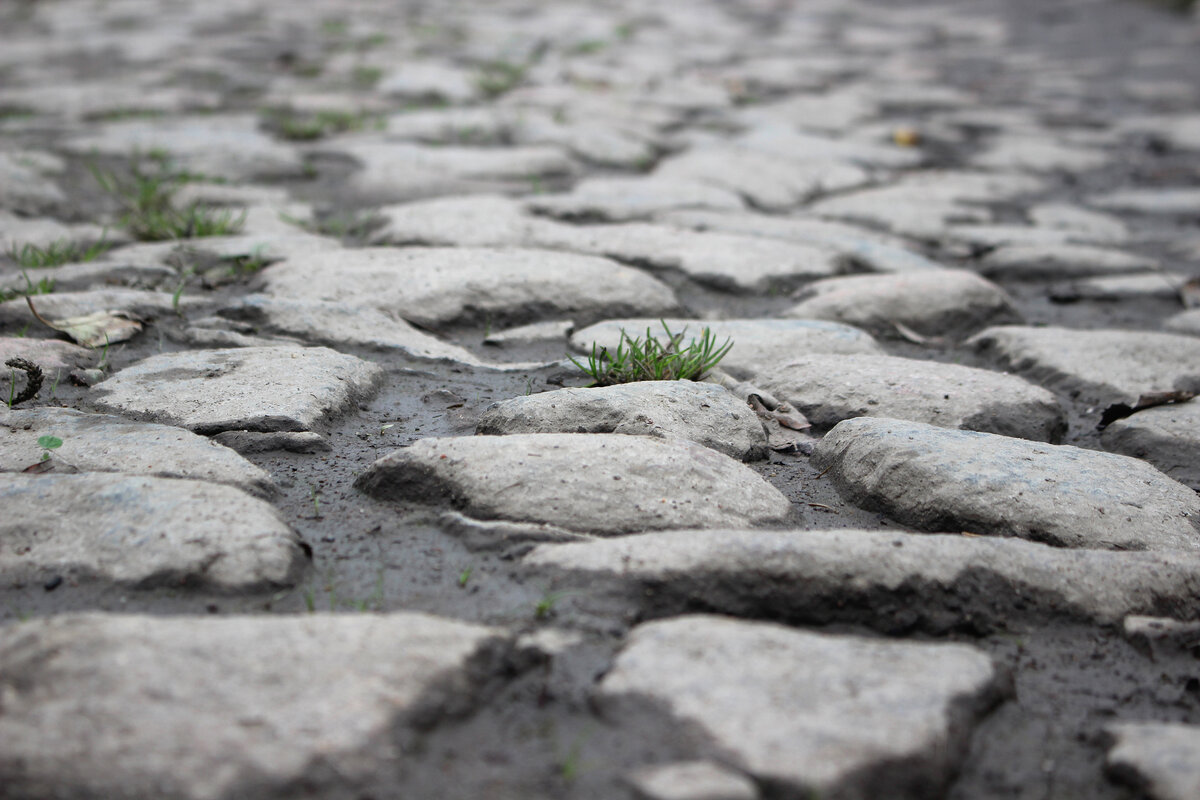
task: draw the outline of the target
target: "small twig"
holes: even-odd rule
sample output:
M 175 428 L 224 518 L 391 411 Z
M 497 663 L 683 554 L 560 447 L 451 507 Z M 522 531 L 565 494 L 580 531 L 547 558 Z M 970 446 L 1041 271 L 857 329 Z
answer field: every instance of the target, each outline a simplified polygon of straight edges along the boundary
M 20 369 L 26 373 L 27 383 L 25 388 L 20 394 L 13 397 L 9 403 L 9 408 L 31 399 L 36 396 L 42 386 L 44 377 L 41 368 L 33 362 L 19 358 L 13 358 L 6 361 L 5 365 L 15 369 Z
M 31 297 L 27 295 L 25 298 L 30 311 L 37 320 L 46 326 L 56 331 L 61 329 L 47 320 L 37 311 L 32 302 Z

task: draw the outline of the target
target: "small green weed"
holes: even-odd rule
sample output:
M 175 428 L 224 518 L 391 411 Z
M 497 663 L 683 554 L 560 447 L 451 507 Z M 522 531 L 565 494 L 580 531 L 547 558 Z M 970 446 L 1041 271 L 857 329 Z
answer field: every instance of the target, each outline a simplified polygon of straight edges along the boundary
M 560 601 L 569 597 L 583 594 L 583 592 L 576 590 L 568 590 L 554 591 L 546 590 L 534 607 L 534 617 L 538 620 L 545 620 L 549 618 L 554 614 L 555 608 Z
M 517 86 L 524 79 L 528 69 L 528 65 L 504 61 L 494 61 L 483 65 L 476 77 L 476 86 L 489 98 L 494 98 L 506 93 Z
M 664 320 L 660 321 L 668 337 L 665 343 L 654 337 L 648 327 L 645 339 L 629 336 L 623 328 L 620 333 L 620 340 L 615 354 L 594 344 L 585 364 L 569 356 L 570 361 L 594 379 L 591 386 L 597 387 L 642 381 L 675 380 L 698 380 L 719 363 L 734 345 L 728 338 L 720 347 L 710 329 L 705 326 L 698 341 L 694 338 L 683 344 L 686 327 L 679 333 L 672 333 Z
M 155 152 L 144 159 L 134 158 L 128 179 L 92 167 L 93 175 L 104 191 L 117 198 L 122 208 L 121 224 L 135 237 L 144 241 L 159 241 L 186 238 L 230 235 L 239 232 L 245 220 L 245 213 L 210 208 L 199 202 L 194 202 L 181 208 L 174 203 L 174 197 L 183 184 L 199 177 L 174 170 L 165 154 Z
M 55 285 L 55 282 L 51 279 L 43 277 L 36 284 L 31 280 L 27 274 L 23 272 L 22 275 L 26 282 L 26 288 L 23 290 L 7 290 L 0 289 L 0 302 L 5 302 L 14 299 L 24 297 L 41 295 L 53 293 Z
M 23 268 L 43 268 L 54 267 L 67 263 L 89 262 L 106 253 L 112 246 L 104 236 L 101 241 L 85 248 L 66 239 L 56 241 L 43 248 L 28 242 L 19 248 L 14 243 L 8 255 Z
M 62 446 L 63 442 L 61 438 L 51 435 L 45 435 L 37 438 L 37 445 L 43 449 L 40 461 L 47 461 L 51 456 L 51 451 L 56 449 Z
M 359 66 L 354 69 L 351 75 L 352 82 L 356 87 L 366 89 L 373 88 L 379 81 L 382 77 L 383 73 L 382 69 L 378 67 L 366 66 Z
M 460 588 L 465 588 L 470 580 L 473 572 L 473 565 L 469 565 L 460 572 L 458 576 L 457 583 Z
M 293 141 L 314 141 L 333 134 L 365 129 L 375 117 L 365 112 L 323 111 L 313 113 L 299 112 L 288 109 L 269 109 L 264 111 L 263 125 L 283 138 Z

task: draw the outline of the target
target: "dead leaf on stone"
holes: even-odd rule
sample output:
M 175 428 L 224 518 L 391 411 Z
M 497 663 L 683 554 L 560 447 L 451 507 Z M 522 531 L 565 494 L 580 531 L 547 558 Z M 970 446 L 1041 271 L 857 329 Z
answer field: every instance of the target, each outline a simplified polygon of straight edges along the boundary
M 143 324 L 128 312 L 118 311 L 102 311 L 82 316 L 59 320 L 46 320 L 34 307 L 31 299 L 27 297 L 27 303 L 31 311 L 37 319 L 49 328 L 66 334 L 80 345 L 94 348 L 131 339 L 142 330 Z
M 1142 394 L 1133 406 L 1123 403 L 1118 403 L 1108 406 L 1102 413 L 1097 429 L 1102 430 L 1117 420 L 1127 417 L 1139 411 L 1156 406 L 1190 401 L 1196 396 L 1196 392 L 1182 391 L 1167 391 Z
M 1181 285 L 1179 289 L 1180 298 L 1183 304 L 1187 308 L 1193 308 L 1200 307 L 1200 276 L 1189 280 Z
M 811 424 L 804 416 L 788 403 L 784 402 L 776 402 L 773 407 L 768 405 L 769 401 L 765 401 L 762 395 L 756 393 L 748 395 L 747 402 L 761 419 L 777 421 L 781 426 L 798 431 L 802 431 L 811 428 Z
M 935 337 L 925 336 L 916 332 L 911 328 L 897 321 L 893 321 L 892 324 L 901 337 L 911 342 L 919 345 L 935 347 L 945 346 L 947 342 L 944 337 Z

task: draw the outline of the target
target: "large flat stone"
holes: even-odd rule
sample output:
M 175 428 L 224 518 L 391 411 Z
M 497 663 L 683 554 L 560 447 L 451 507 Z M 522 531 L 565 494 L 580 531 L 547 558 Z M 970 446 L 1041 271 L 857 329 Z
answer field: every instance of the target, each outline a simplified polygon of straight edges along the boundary
M 476 433 L 485 434 L 548 433 L 610 433 L 687 439 L 743 461 L 765 459 L 768 454 L 766 433 L 756 415 L 748 406 L 722 387 L 685 380 L 681 381 L 645 381 L 599 388 L 570 388 L 509 399 L 492 405 L 481 415 Z
M 719 364 L 720 368 L 738 377 L 749 378 L 769 371 L 792 360 L 797 355 L 813 353 L 836 354 L 882 354 L 883 350 L 870 335 L 860 329 L 836 323 L 810 320 L 748 319 L 722 320 L 641 319 L 608 320 L 577 331 L 570 339 L 571 347 L 581 353 L 591 353 L 593 345 L 615 351 L 620 343 L 622 329 L 631 337 L 645 339 L 648 329 L 652 336 L 665 343 L 669 334 L 685 333 L 685 341 L 700 337 L 704 328 L 709 328 L 719 345 L 729 339 L 734 346 Z
M 895 325 L 901 324 L 923 335 L 962 338 L 990 325 L 1019 321 L 1020 315 L 1009 296 L 997 286 L 973 273 L 961 270 L 927 270 L 901 274 L 850 276 L 822 280 L 805 287 L 797 296 L 801 301 L 783 313 L 787 317 L 831 320 L 865 329 L 877 335 L 901 336 Z
M 1141 394 L 1150 392 L 1200 389 L 1200 341 L 1193 337 L 1152 332 L 1113 330 L 1076 330 L 1053 327 L 1000 326 L 982 331 L 966 343 L 1001 368 L 1015 372 L 1050 389 L 1067 394 L 1083 402 L 1103 404 L 1122 402 L 1133 404 Z
M 452 248 L 367 248 L 291 259 L 263 270 L 264 291 L 280 299 L 322 302 L 376 309 L 397 315 L 412 323 L 430 327 L 469 322 L 518 323 L 558 314 L 589 322 L 605 316 L 669 313 L 678 306 L 671 288 L 641 271 L 597 257 L 540 250 Z
M 185 587 L 227 592 L 252 592 L 293 585 L 301 576 L 308 562 L 300 543 L 272 506 L 232 487 L 198 481 L 109 474 L 69 475 L 28 475 L 0 473 L 0 498 L 5 512 L 0 521 L 0 580 L 6 585 L 40 583 L 58 575 L 87 582 L 109 583 L 134 588 Z
M 1014 536 L 1064 547 L 1104 548 L 1128 550 L 1200 550 L 1200 500 L 1194 492 L 1138 459 L 1072 447 L 1044 444 L 985 433 L 950 430 L 913 422 L 862 417 L 837 424 L 814 449 L 813 464 L 826 472 L 844 498 L 858 506 L 881 511 L 907 525 L 929 531 L 966 531 L 987 535 Z
M 79 614 L 13 625 L 0 630 L 0 691 L 6 710 L 0 721 L 0 778 L 9 797 L 53 796 L 211 800 L 236 797 L 295 798 L 298 791 L 329 797 L 376 795 L 369 787 L 383 764 L 393 764 L 415 749 L 416 733 L 444 717 L 466 713 L 482 700 L 482 685 L 499 676 L 512 647 L 500 631 L 422 614 L 279 616 L 212 618 Z
M 114 376 L 94 386 L 88 400 L 94 408 L 144 420 L 174 424 L 208 436 L 225 430 L 284 431 L 305 431 L 321 427 L 373 394 L 383 380 L 383 370 L 377 365 L 325 348 L 273 347 L 250 347 L 168 353 L 152 356 L 123 369 Z
M 37 442 L 41 436 L 53 436 L 61 439 L 62 445 L 51 453 L 55 468 L 72 468 L 84 472 L 108 472 L 169 478 L 185 478 L 227 484 L 258 495 L 269 495 L 276 490 L 268 474 L 229 449 L 181 428 L 132 421 L 116 416 L 84 413 L 68 409 L 47 407 L 24 410 L 0 410 L 0 472 L 19 472 L 40 461 L 44 450 Z
M 90 291 L 66 292 L 38 295 L 32 298 L 33 304 L 39 314 L 49 320 L 58 320 L 84 316 L 99 312 L 112 311 L 128 314 L 143 320 L 147 320 L 173 313 L 178 309 L 187 309 L 201 305 L 205 301 L 183 295 L 177 302 L 171 293 L 130 289 L 99 289 Z M 0 303 L 0 325 L 19 328 L 29 325 L 39 325 L 24 297 Z
M 1019 620 L 1075 619 L 1116 626 L 1129 614 L 1197 615 L 1193 599 L 1200 588 L 1200 554 L 1061 549 L 1016 539 L 841 529 L 831 530 L 746 531 L 742 530 L 668 531 L 575 544 L 539 546 L 522 563 L 535 571 L 574 574 L 594 585 L 613 580 L 650 615 L 663 616 L 698 607 L 732 615 L 783 619 L 796 624 L 821 625 L 840 622 L 864 625 L 891 634 L 920 630 L 942 633 L 949 630 L 983 631 L 1010 626 Z
M 842 273 L 849 267 L 848 260 L 829 247 L 767 238 L 715 232 L 690 231 L 676 227 L 643 223 L 629 223 L 616 225 L 580 226 L 542 226 L 533 231 L 534 240 L 540 246 L 608 257 L 629 264 L 650 269 L 679 271 L 701 284 L 728 291 L 755 292 L 792 288 L 801 283 Z
M 790 505 L 786 498 L 746 466 L 720 453 L 686 440 L 598 434 L 521 434 L 517 435 L 422 439 L 377 461 L 355 481 L 355 487 L 381 499 L 406 500 L 452 505 L 470 516 L 488 520 L 546 523 L 577 532 L 613 535 L 676 527 L 711 527 L 781 523 L 789 515 Z
M 912 643 L 802 632 L 777 625 L 706 616 L 690 616 L 640 625 L 632 633 L 595 693 L 602 714 L 618 721 L 624 714 L 644 711 L 647 703 L 707 733 L 726 763 L 750 774 L 773 797 L 819 796 L 863 800 L 876 797 L 919 798 L 938 796 L 948 783 L 968 743 L 974 722 L 1004 694 L 1004 680 L 985 653 L 965 645 Z
M 1148 408 L 1111 424 L 1102 432 L 1101 441 L 1106 449 L 1146 460 L 1171 477 L 1200 491 L 1200 402 L 1191 402 Z
M 1121 189 L 1109 193 L 1093 195 L 1087 198 L 1088 205 L 1113 210 L 1149 214 L 1175 215 L 1194 214 L 1200 209 L 1200 189 L 1192 188 L 1147 188 L 1143 189 Z
M 661 177 L 605 177 L 584 179 L 570 193 L 535 197 L 528 200 L 528 207 L 538 213 L 569 220 L 620 222 L 647 218 L 666 211 L 696 208 L 740 210 L 745 207 L 743 200 L 734 192 L 696 181 Z
M 830 427 L 843 420 L 861 416 L 897 418 L 945 427 L 981 431 L 1042 441 L 1058 442 L 1067 429 L 1066 414 L 1052 393 L 1014 376 L 952 364 L 879 355 L 800 355 L 776 369 L 759 374 L 755 383 L 796 408 L 817 427 Z
M 1113 739 L 1106 761 L 1106 768 L 1111 777 L 1137 788 L 1140 794 L 1151 800 L 1192 800 L 1200 795 L 1200 727 L 1178 723 L 1160 723 L 1156 722 L 1132 723 L 1111 724 L 1105 731 Z
M 985 255 L 978 264 L 978 272 L 998 280 L 1046 280 L 1153 271 L 1160 269 L 1160 263 L 1155 259 L 1112 249 L 1067 243 L 1069 244 L 1010 244 L 999 247 Z

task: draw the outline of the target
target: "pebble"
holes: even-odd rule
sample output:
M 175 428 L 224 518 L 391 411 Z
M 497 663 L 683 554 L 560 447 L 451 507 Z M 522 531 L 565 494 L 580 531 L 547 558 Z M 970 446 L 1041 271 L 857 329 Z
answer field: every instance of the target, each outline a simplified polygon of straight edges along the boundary
M 754 783 L 743 775 L 711 761 L 692 761 L 656 765 L 640 768 L 629 776 L 629 782 L 639 800 L 758 800 L 760 795 Z
M 684 526 L 709 527 L 781 523 L 791 511 L 788 500 L 751 470 L 727 456 L 686 440 L 614 435 L 550 433 L 423 439 L 378 460 L 355 480 L 355 487 L 379 499 L 448 502 L 469 516 L 487 520 L 546 523 L 577 532 L 611 535 Z
M 650 702 L 661 705 L 678 724 L 698 725 L 727 764 L 791 795 L 870 797 L 886 791 L 900 797 L 918 787 L 943 787 L 949 782 L 956 754 L 965 750 L 976 719 L 1006 692 L 1002 675 L 985 653 L 967 645 L 899 642 L 805 632 L 774 624 L 697 615 L 644 624 L 633 630 L 610 670 L 601 680 L 595 696 L 602 715 L 619 718 Z M 900 776 L 891 766 L 900 761 L 913 765 Z
M 1128 722 L 1111 724 L 1105 729 L 1112 742 L 1106 760 L 1106 770 L 1115 779 L 1135 787 L 1151 800 L 1189 800 L 1200 793 L 1200 727 L 1179 723 Z
M 965 531 L 978 535 L 1014 536 L 1057 546 L 1133 550 L 1200 550 L 1200 501 L 1195 492 L 1138 459 L 1068 446 L 1044 444 L 987 433 L 951 430 L 914 422 L 862 417 L 838 423 L 814 449 L 813 464 L 827 475 L 847 503 L 880 511 L 903 524 L 930 531 Z
M 1005 244 L 984 255 L 979 264 L 979 273 L 1000 281 L 1027 280 L 1050 280 L 1141 272 L 1152 272 L 1161 268 L 1159 262 L 1155 259 L 1111 249 L 1074 244 Z

